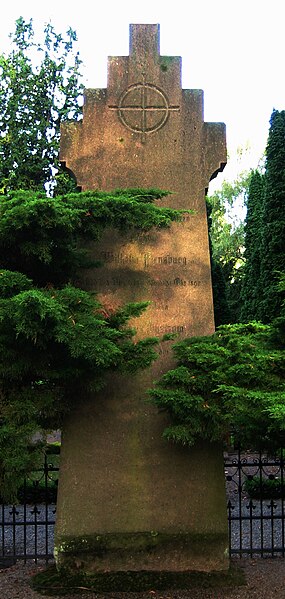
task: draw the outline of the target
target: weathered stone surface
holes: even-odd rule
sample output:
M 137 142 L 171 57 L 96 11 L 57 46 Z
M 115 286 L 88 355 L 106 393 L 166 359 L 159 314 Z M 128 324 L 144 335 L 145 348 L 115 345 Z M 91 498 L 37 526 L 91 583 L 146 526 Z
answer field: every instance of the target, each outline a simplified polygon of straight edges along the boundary
M 132 25 L 130 31 L 130 56 L 109 58 L 108 85 L 107 90 L 86 90 L 83 122 L 64 125 L 61 140 L 61 160 L 75 175 L 82 189 L 148 188 L 155 187 L 173 192 L 159 204 L 196 212 L 192 215 L 185 213 L 180 222 L 173 223 L 170 229 L 132 236 L 107 231 L 99 247 L 94 247 L 93 254 L 105 263 L 101 268 L 87 272 L 82 284 L 88 289 L 97 290 L 108 310 L 130 301 L 152 300 L 151 306 L 135 324 L 138 337 L 157 336 L 173 331 L 178 338 L 211 334 L 214 326 L 205 194 L 210 179 L 223 169 L 226 159 L 225 126 L 221 123 L 205 123 L 203 119 L 203 91 L 181 89 L 181 58 L 159 55 L 159 25 Z M 166 420 L 145 402 L 145 390 L 173 364 L 170 343 L 160 345 L 161 356 L 151 369 L 128 380 L 113 376 L 105 391 L 95 398 L 81 398 L 77 410 L 66 422 L 63 438 L 57 526 L 58 561 L 63 564 L 67 546 L 72 540 L 116 534 L 116 540 L 138 534 L 172 535 L 176 539 L 182 534 L 196 543 L 173 543 L 174 558 L 159 546 L 151 550 L 152 559 L 143 551 L 139 550 L 139 560 L 130 557 L 134 548 L 121 560 L 116 549 L 106 551 L 106 563 L 86 550 L 85 567 L 119 569 L 157 569 L 157 563 L 163 569 L 186 569 L 222 569 L 226 567 L 227 528 L 221 448 L 203 446 L 192 449 L 173 447 L 160 439 Z M 198 538 L 203 549 L 207 536 L 217 540 L 208 544 L 209 551 L 198 550 Z

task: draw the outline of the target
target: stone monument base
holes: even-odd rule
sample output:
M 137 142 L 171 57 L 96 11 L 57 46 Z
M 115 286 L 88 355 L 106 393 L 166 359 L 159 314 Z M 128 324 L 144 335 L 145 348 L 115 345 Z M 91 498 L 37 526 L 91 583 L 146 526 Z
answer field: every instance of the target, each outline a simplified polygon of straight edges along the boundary
M 74 576 L 78 571 L 89 575 L 98 573 L 139 572 L 181 572 L 198 571 L 202 572 L 227 571 L 229 564 L 227 549 L 227 534 L 190 534 L 185 533 L 177 534 L 161 533 L 153 531 L 135 533 L 95 534 L 76 538 L 64 539 L 58 542 L 56 551 L 57 569 Z
M 145 372 L 128 379 L 113 375 L 107 394 L 104 390 L 95 398 L 81 400 L 65 421 L 61 453 L 55 545 L 55 555 L 58 568 L 72 573 L 76 572 L 161 571 L 219 571 L 228 569 L 228 533 L 222 445 L 202 442 L 190 448 L 172 444 L 162 438 L 162 433 L 168 422 L 166 414 L 157 414 L 157 408 L 147 403 L 140 395 L 146 376 Z M 117 389 L 124 389 L 125 395 L 118 402 Z

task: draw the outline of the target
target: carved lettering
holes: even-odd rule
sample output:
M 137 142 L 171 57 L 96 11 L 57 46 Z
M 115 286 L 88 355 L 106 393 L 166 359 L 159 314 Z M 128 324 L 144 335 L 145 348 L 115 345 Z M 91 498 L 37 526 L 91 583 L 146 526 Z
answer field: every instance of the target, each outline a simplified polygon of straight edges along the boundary
M 161 302 L 154 302 L 153 301 L 152 306 L 155 310 L 161 310 L 165 311 L 169 309 L 169 305 Z
M 186 256 L 173 256 L 169 254 L 162 256 L 154 256 L 149 253 L 144 254 L 139 257 L 132 254 L 125 254 L 121 252 L 118 253 L 110 251 L 105 250 L 100 252 L 100 258 L 106 263 L 111 263 L 121 265 L 137 265 L 141 260 L 144 265 L 144 268 L 160 265 L 173 266 L 171 265 L 180 266 L 185 266 L 188 262 Z
M 108 263 L 113 263 L 122 265 L 138 264 L 139 260 L 137 256 L 130 254 L 117 253 L 108 251 L 101 251 L 100 255 L 103 260 Z
M 189 222 L 191 220 L 192 216 L 193 215 L 188 214 L 184 214 L 186 215 L 178 215 L 175 219 L 176 222 Z
M 186 331 L 186 326 L 184 325 L 154 325 L 153 327 L 153 331 L 158 334 L 175 333 L 182 333 Z
M 187 263 L 187 258 L 184 256 L 173 256 L 169 255 L 161 256 L 153 256 L 150 254 L 144 254 L 144 268 L 147 268 L 154 265 L 186 265 Z
M 174 279 L 169 280 L 165 279 L 153 279 L 150 281 L 150 285 L 153 286 L 162 286 L 169 287 L 173 286 L 179 288 L 189 286 L 195 287 L 199 287 L 201 285 L 201 281 L 199 280 L 185 280 L 181 278 L 177 277 Z
M 168 356 L 171 352 L 172 354 L 172 350 L 169 348 L 164 347 L 160 346 L 157 351 L 157 353 L 161 356 Z
M 98 286 L 101 289 L 107 287 L 116 287 L 120 288 L 137 287 L 142 287 L 142 281 L 139 279 L 131 279 L 133 278 L 124 279 L 117 277 L 111 277 L 107 279 L 94 279 L 94 284 Z
M 112 278 L 110 282 L 111 285 L 119 288 L 126 287 L 141 287 L 142 285 L 142 283 L 140 279 L 128 279 L 126 280 L 118 278 Z
M 120 288 L 137 287 L 144 288 L 143 282 L 141 278 L 133 278 L 129 277 L 125 279 L 120 277 L 98 278 L 98 279 L 94 277 L 93 281 L 95 285 L 102 287 L 116 287 Z M 168 287 L 185 288 L 190 286 L 194 288 L 198 288 L 202 282 L 198 280 L 183 279 L 179 277 L 175 277 L 174 279 L 150 279 L 149 283 L 151 287 Z M 88 280 L 89 285 L 91 280 L 87 279 L 86 284 Z M 168 309 L 167 307 L 162 309 Z

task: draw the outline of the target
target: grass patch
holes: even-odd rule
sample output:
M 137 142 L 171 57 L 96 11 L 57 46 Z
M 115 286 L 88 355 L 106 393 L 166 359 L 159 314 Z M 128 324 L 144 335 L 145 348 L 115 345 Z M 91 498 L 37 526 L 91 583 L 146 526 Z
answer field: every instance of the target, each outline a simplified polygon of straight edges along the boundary
M 31 587 L 38 592 L 44 595 L 63 595 L 90 591 L 99 593 L 118 592 L 142 592 L 152 590 L 157 590 L 198 589 L 213 589 L 232 588 L 246 584 L 245 577 L 243 570 L 235 564 L 231 564 L 228 572 L 213 572 L 209 573 L 199 572 L 152 572 L 148 571 L 134 572 L 130 571 L 124 572 L 104 572 L 91 575 L 78 574 L 73 577 L 69 575 L 57 571 L 55 566 L 50 566 L 45 570 L 36 574 L 31 580 Z

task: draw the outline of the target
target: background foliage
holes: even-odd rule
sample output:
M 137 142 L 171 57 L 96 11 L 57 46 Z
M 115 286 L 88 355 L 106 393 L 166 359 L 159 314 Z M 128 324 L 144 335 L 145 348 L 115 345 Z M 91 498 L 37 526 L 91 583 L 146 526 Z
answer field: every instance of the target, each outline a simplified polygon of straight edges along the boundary
M 11 35 L 12 49 L 9 55 L 1 54 L 0 60 L 0 193 L 21 189 L 43 190 L 47 185 L 51 192 L 56 182 L 56 171 L 59 167 L 58 159 L 60 132 L 60 123 L 68 119 L 77 119 L 81 116 L 82 89 L 80 69 L 81 63 L 76 47 L 76 33 L 70 28 L 65 35 L 56 33 L 51 24 L 46 25 L 42 39 L 36 41 L 32 21 L 26 22 L 21 16 L 16 22 L 15 32 Z M 67 175 L 60 173 L 58 177 L 63 185 L 76 186 Z
M 232 184 L 224 180 L 220 190 L 207 197 L 209 228 L 212 259 L 212 272 L 214 299 L 215 317 L 216 326 L 239 320 L 241 304 L 240 299 L 244 262 L 244 223 L 243 216 L 247 200 L 250 178 L 250 172 L 242 172 Z
M 241 320 L 247 322 L 253 319 L 258 319 L 260 315 L 260 303 L 262 295 L 262 289 L 260 281 L 262 256 L 263 252 L 262 247 L 263 243 L 262 236 L 262 221 L 264 186 L 264 175 L 257 170 L 251 172 L 247 204 L 247 212 L 245 222 L 245 237 L 244 241 L 245 249 L 244 256 L 245 262 L 243 272 L 240 316 Z
M 261 224 L 262 250 L 260 273 L 260 288 L 262 292 L 260 298 L 259 318 L 264 322 L 270 322 L 280 314 L 282 298 L 277 292 L 278 281 L 280 277 L 280 273 L 284 271 L 285 246 L 284 242 L 285 220 L 285 146 L 284 142 L 285 136 L 285 111 L 278 111 L 274 110 L 271 116 L 269 133 L 266 151 L 266 157 L 264 189 Z

